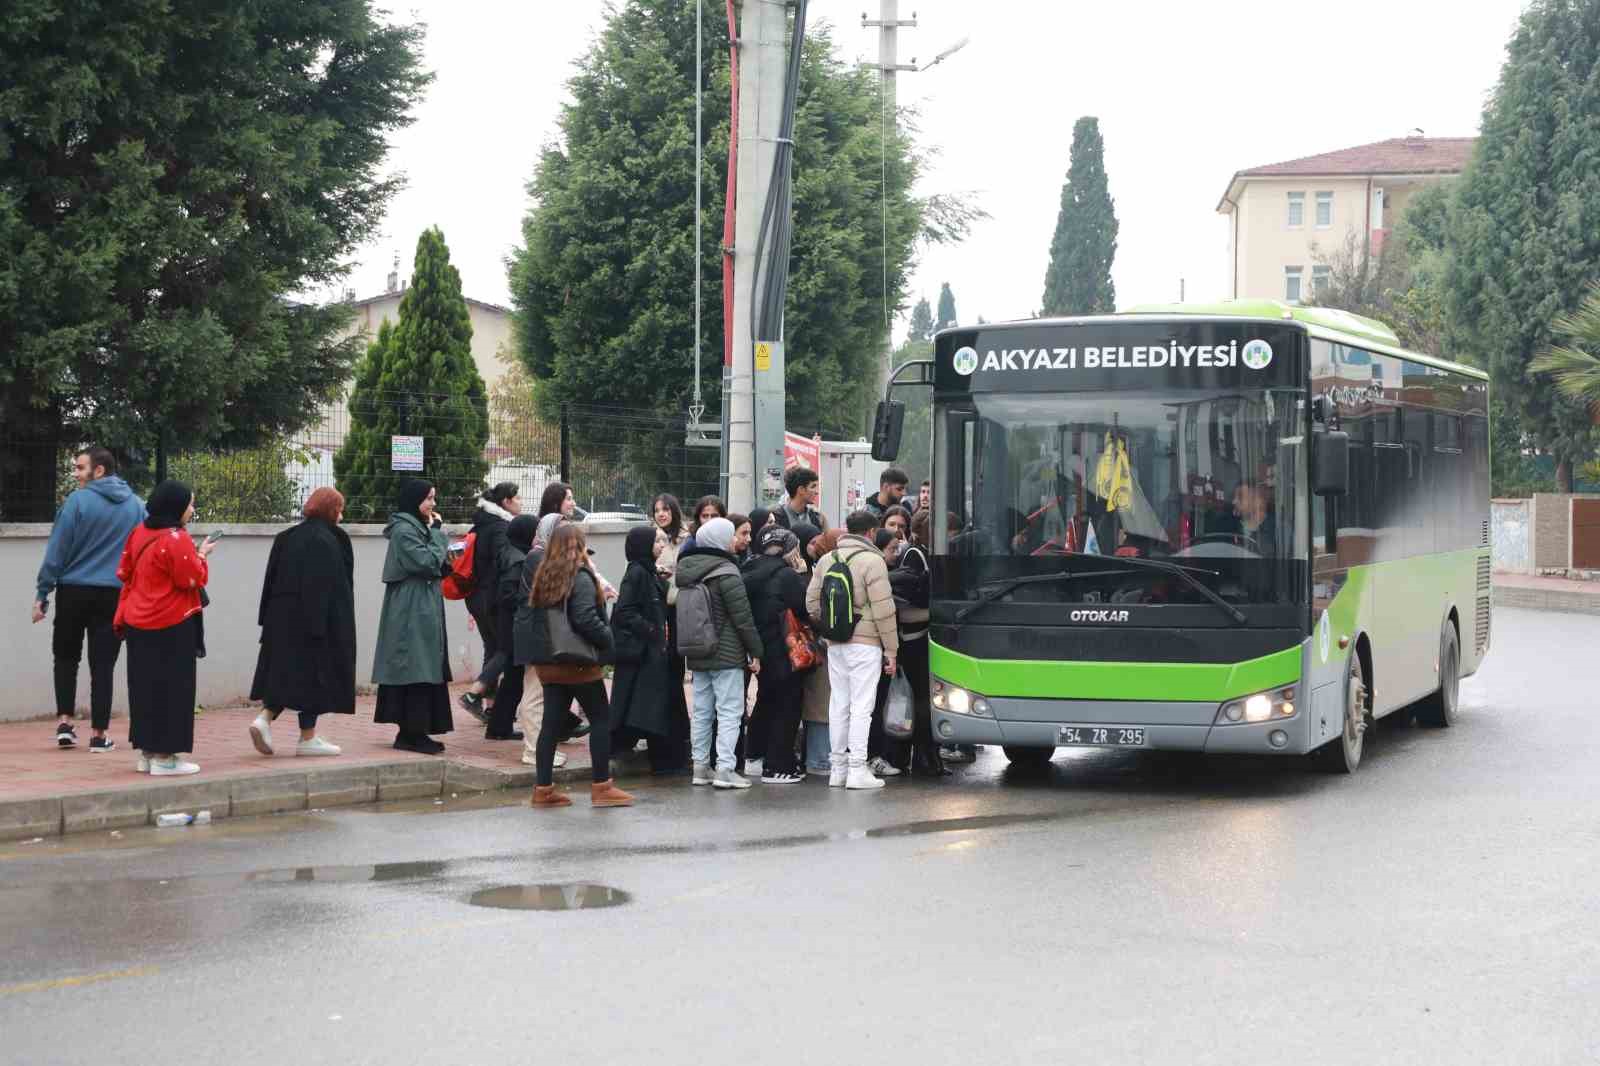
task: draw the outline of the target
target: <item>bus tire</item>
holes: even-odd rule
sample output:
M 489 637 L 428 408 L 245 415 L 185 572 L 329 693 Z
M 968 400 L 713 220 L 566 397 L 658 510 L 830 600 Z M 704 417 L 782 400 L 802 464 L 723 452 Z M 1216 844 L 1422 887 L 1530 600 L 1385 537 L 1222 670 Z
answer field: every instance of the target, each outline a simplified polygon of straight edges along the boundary
M 1453 724 L 1456 718 L 1459 694 L 1460 668 L 1459 640 L 1456 634 L 1454 625 L 1447 620 L 1442 630 L 1439 666 L 1440 686 L 1438 690 L 1424 698 L 1415 705 L 1415 718 L 1420 725 L 1435 728 L 1447 728 Z
M 1363 757 L 1365 736 L 1371 722 L 1369 688 L 1360 657 L 1352 651 L 1349 657 L 1344 698 L 1344 713 L 1340 735 L 1314 752 L 1315 764 L 1326 772 L 1338 774 L 1352 774 L 1357 770 Z
M 1041 769 L 1049 764 L 1055 752 L 1055 747 L 1028 747 L 1007 745 L 1003 747 L 1003 751 L 1010 764 L 1021 769 Z

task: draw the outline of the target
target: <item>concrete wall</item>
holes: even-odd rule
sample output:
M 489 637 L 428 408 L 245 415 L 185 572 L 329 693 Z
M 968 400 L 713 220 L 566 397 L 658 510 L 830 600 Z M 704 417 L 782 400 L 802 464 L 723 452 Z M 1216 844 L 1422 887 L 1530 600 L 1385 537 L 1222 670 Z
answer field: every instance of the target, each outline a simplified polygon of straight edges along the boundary
M 228 706 L 245 700 L 253 677 L 260 635 L 257 623 L 262 577 L 273 537 L 285 527 L 278 525 L 228 525 L 227 534 L 211 557 L 210 608 L 204 613 L 208 656 L 198 664 L 199 699 L 203 706 Z M 10 608 L 0 619 L 0 665 L 7 683 L 0 691 L 0 722 L 54 715 L 51 628 L 54 612 L 40 625 L 30 625 L 27 606 L 34 594 L 36 576 L 50 527 L 42 524 L 0 526 L 0 583 Z M 355 599 L 358 633 L 357 682 L 368 684 L 384 587 L 380 578 L 387 545 L 377 525 L 348 525 L 355 553 Z M 461 603 L 447 601 L 447 628 L 452 668 L 458 680 L 473 677 L 481 663 L 481 644 Z M 614 583 L 620 583 L 625 567 L 623 543 L 629 525 L 623 523 L 597 523 L 588 527 L 597 569 Z M 126 713 L 125 663 L 119 658 L 113 713 Z M 86 659 L 80 668 L 78 707 L 87 713 L 89 679 Z M 216 527 L 196 524 L 191 530 L 197 537 Z
M 1493 570 L 1497 572 L 1525 574 L 1533 574 L 1530 533 L 1531 527 L 1531 501 L 1524 499 L 1496 499 L 1491 502 L 1491 537 Z

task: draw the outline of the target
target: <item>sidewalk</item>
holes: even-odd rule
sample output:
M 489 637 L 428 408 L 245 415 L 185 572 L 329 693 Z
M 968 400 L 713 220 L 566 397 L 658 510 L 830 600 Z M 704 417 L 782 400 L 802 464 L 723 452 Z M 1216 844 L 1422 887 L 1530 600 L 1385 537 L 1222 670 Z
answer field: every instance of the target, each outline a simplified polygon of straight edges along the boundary
M 1495 607 L 1520 608 L 1577 613 L 1600 614 L 1600 581 L 1592 581 L 1503 573 L 1496 573 L 1491 576 Z
M 440 757 L 394 750 L 394 727 L 373 722 L 374 697 L 360 698 L 355 715 L 325 715 L 320 720 L 318 733 L 344 749 L 338 757 L 297 757 L 293 750 L 299 735 L 294 713 L 286 711 L 274 725 L 275 756 L 261 756 L 253 747 L 247 730 L 259 707 L 207 710 L 196 719 L 195 759 L 203 769 L 195 776 L 153 779 L 134 770 L 138 754 L 127 746 L 128 719 L 113 718 L 109 734 L 119 745 L 111 753 L 90 755 L 88 721 L 79 720 L 79 747 L 64 750 L 53 745 L 54 719 L 0 724 L 0 841 L 145 825 L 164 812 L 210 810 L 213 819 L 469 792 L 532 787 L 535 768 L 521 764 L 522 742 L 486 741 L 482 724 L 454 705 L 455 731 L 438 737 L 447 747 Z M 590 765 L 586 739 L 562 746 L 568 765 L 556 771 L 557 782 L 588 782 Z M 644 764 L 614 758 L 614 772 L 622 776 Z M 451 699 L 465 688 L 454 686 Z

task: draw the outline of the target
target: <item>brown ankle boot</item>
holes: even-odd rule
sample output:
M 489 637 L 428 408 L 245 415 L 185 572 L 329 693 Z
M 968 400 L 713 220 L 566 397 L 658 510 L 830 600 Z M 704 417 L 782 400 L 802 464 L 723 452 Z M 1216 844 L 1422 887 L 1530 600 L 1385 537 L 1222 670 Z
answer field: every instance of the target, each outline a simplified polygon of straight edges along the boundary
M 571 806 L 572 800 L 566 794 L 557 791 L 554 785 L 545 786 L 535 785 L 529 806 L 537 808 L 549 808 Z
M 616 787 L 611 779 L 604 782 L 591 784 L 591 801 L 593 808 L 630 806 L 634 803 L 632 795 Z

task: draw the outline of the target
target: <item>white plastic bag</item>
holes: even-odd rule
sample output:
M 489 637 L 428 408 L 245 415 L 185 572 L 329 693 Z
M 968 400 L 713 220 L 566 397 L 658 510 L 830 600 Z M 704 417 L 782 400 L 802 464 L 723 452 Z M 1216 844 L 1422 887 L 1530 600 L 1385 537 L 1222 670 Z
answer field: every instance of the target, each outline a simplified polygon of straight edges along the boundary
M 898 671 L 889 686 L 884 713 L 884 730 L 887 735 L 902 739 L 912 736 L 914 718 L 913 691 L 904 673 Z

